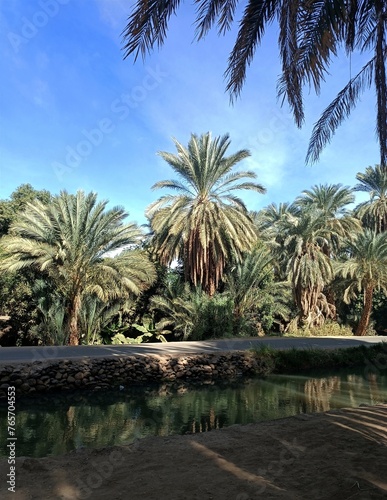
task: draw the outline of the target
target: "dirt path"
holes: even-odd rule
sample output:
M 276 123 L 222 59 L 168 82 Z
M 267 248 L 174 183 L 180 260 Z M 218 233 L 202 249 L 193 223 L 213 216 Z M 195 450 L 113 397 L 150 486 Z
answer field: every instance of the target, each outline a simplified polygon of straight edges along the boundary
M 30 346 L 12 347 L 0 347 L 0 364 L 19 363 L 29 363 L 35 361 L 41 361 L 67 359 L 102 358 L 155 354 L 159 355 L 168 354 L 177 356 L 191 354 L 225 352 L 229 351 L 248 350 L 252 347 L 258 347 L 263 344 L 276 349 L 288 349 L 293 347 L 306 349 L 311 348 L 317 348 L 328 349 L 353 347 L 363 345 L 369 346 L 376 343 L 387 342 L 387 336 L 351 337 L 331 337 L 292 338 L 276 337 L 233 338 L 203 341 L 170 342 L 166 343 L 149 343 L 133 345 L 63 346 L 46 346 L 34 347 Z
M 311 415 L 301 415 L 280 420 L 242 426 L 238 425 L 208 433 L 160 438 L 156 437 L 139 441 L 131 446 L 78 451 L 64 456 L 39 459 L 19 458 L 16 464 L 16 493 L 8 493 L 5 479 L 10 467 L 4 459 L 0 461 L 0 498 L 16 500 L 72 500 L 88 498 L 94 500 L 249 500 L 257 499 L 356 500 L 387 498 L 387 404 L 373 407 L 364 407 Z

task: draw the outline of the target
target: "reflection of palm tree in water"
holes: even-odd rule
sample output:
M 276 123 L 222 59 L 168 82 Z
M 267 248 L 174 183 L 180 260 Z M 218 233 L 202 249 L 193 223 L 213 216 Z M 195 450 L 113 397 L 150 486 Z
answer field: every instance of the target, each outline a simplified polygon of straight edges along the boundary
M 193 419 L 191 425 L 191 433 L 204 432 L 220 428 L 220 424 L 219 419 L 216 415 L 215 411 L 213 407 L 210 407 L 208 418 L 207 416 L 202 416 L 199 422 L 196 421 L 196 418 Z
M 377 375 L 374 373 L 372 373 L 368 375 L 368 384 L 370 392 L 370 403 L 373 404 L 384 403 L 385 399 L 382 392 L 379 387 L 377 380 Z
M 340 377 L 330 377 L 328 378 L 314 379 L 306 380 L 304 388 L 305 398 L 307 406 L 307 411 L 318 412 L 324 412 L 331 409 L 332 393 L 340 391 L 341 383 Z
M 66 451 L 67 451 L 71 450 L 73 445 L 75 448 L 75 436 L 74 431 L 76 426 L 75 423 L 75 408 L 72 404 L 72 406 L 69 406 L 66 412 L 66 416 L 67 426 L 66 424 L 64 428 L 63 439 L 63 443 L 72 443 L 72 447 L 67 444 L 66 445 Z

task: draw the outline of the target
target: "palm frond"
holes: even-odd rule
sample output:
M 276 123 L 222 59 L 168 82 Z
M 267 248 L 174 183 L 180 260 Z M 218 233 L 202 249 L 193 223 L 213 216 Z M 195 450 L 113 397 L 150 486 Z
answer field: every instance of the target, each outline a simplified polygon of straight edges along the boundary
M 371 86 L 375 63 L 374 57 L 362 69 L 356 76 L 352 78 L 346 86 L 339 92 L 337 96 L 324 111 L 314 127 L 312 133 L 306 157 L 306 163 L 314 163 L 318 161 L 320 154 L 323 149 L 330 141 L 336 130 L 343 120 L 348 117 L 359 99 L 362 92 Z

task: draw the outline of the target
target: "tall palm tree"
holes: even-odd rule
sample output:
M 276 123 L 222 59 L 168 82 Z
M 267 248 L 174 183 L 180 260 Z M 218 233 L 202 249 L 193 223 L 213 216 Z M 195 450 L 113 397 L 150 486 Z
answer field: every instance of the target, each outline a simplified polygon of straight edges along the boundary
M 256 230 L 242 200 L 233 193 L 237 190 L 253 190 L 262 194 L 266 190 L 259 184 L 247 180 L 256 178 L 256 174 L 250 171 L 232 172 L 233 167 L 251 154 L 246 150 L 241 150 L 229 156 L 225 156 L 231 141 L 228 135 L 212 139 L 211 134 L 207 133 L 199 136 L 192 134 L 187 149 L 174 138 L 177 154 L 159 152 L 160 156 L 169 164 L 181 179 L 161 181 L 155 184 L 152 189 L 168 188 L 177 191 L 177 195 L 164 195 L 146 210 L 154 235 L 157 252 L 162 264 L 170 264 L 175 258 L 183 261 L 186 280 L 190 280 L 195 286 L 201 285 L 204 291 L 212 296 L 220 283 L 226 263 L 233 259 L 240 260 L 242 253 L 251 249 L 256 239 Z
M 364 305 L 361 317 L 356 330 L 356 335 L 366 335 L 372 310 L 372 306 L 373 296 L 375 289 L 382 289 L 387 295 L 387 232 L 377 234 L 370 229 L 366 229 L 359 234 L 356 240 L 348 243 L 349 258 L 341 262 L 336 264 L 337 273 L 350 281 L 344 296 L 344 300 L 349 301 L 355 292 L 364 292 Z
M 94 295 L 106 302 L 115 297 L 130 293 L 138 294 L 152 282 L 155 276 L 154 268 L 141 251 L 127 249 L 141 241 L 142 233 L 135 223 L 123 224 L 127 214 L 119 206 L 106 211 L 107 201 L 97 202 L 97 195 L 93 193 L 86 194 L 80 190 L 74 196 L 64 191 L 47 204 L 37 201 L 28 204 L 26 209 L 11 226 L 10 235 L 1 239 L 1 247 L 6 255 L 0 264 L 0 269 L 4 271 L 12 271 L 31 266 L 47 274 L 54 282 L 58 293 L 65 300 L 67 316 L 68 341 L 70 345 L 78 345 L 80 336 L 79 327 L 79 312 L 85 295 Z M 114 252 L 123 251 L 113 258 Z
M 309 161 L 316 161 L 323 147 L 329 143 L 337 128 L 357 104 L 362 92 L 373 85 L 376 92 L 377 109 L 376 126 L 380 146 L 381 164 L 385 167 L 387 158 L 387 79 L 386 75 L 387 37 L 387 6 L 384 0 L 345 1 L 341 0 L 311 0 L 306 2 L 285 0 L 244 0 L 246 2 L 213 0 L 196 0 L 197 7 L 196 32 L 198 40 L 203 38 L 213 26 L 217 25 L 219 34 L 223 34 L 232 28 L 237 10 L 242 3 L 244 7 L 235 44 L 230 55 L 226 72 L 227 86 L 232 98 L 239 95 L 245 81 L 247 68 L 253 60 L 257 47 L 261 44 L 266 28 L 275 21 L 278 21 L 279 33 L 278 42 L 282 66 L 282 74 L 278 83 L 278 94 L 287 99 L 294 115 L 297 126 L 301 126 L 304 120 L 304 111 L 302 93 L 305 84 L 312 86 L 318 94 L 328 72 L 331 61 L 339 52 L 340 48 L 344 47 L 349 58 L 355 52 L 370 54 L 370 59 L 356 75 L 350 77 L 349 81 L 323 113 L 314 128 L 307 155 Z M 169 2 L 137 0 L 123 34 L 125 57 L 131 54 L 144 55 L 154 47 L 162 45 L 166 37 L 170 17 L 175 14 L 180 4 L 180 0 L 173 0 Z
M 328 301 L 324 291 L 330 283 L 334 275 L 330 256 L 323 251 L 332 236 L 332 231 L 326 224 L 326 219 L 323 213 L 319 210 L 311 207 L 310 209 L 301 211 L 299 217 L 290 222 L 286 231 L 287 236 L 284 244 L 289 256 L 287 267 L 288 277 L 292 285 L 294 297 L 299 313 L 298 322 L 300 326 L 313 327 L 321 326 L 327 318 L 335 318 L 335 306 Z
M 379 165 L 375 165 L 375 167 L 370 166 L 366 168 L 365 173 L 357 173 L 356 178 L 359 182 L 353 190 L 360 191 L 369 193 L 370 199 L 360 204 L 356 207 L 355 212 L 365 225 L 371 228 L 378 233 L 382 232 L 387 230 L 387 168 L 384 168 Z
M 353 237 L 361 230 L 361 222 L 346 209 L 347 205 L 354 202 L 355 198 L 352 188 L 344 187 L 340 184 L 322 185 L 315 185 L 309 190 L 303 190 L 302 195 L 297 198 L 296 203 L 301 210 L 312 208 L 318 209 L 325 220 L 325 225 L 331 231 L 321 249 L 328 258 L 336 258 L 342 247 L 343 240 Z M 329 304 L 335 304 L 335 294 L 332 286 L 327 286 L 324 293 Z

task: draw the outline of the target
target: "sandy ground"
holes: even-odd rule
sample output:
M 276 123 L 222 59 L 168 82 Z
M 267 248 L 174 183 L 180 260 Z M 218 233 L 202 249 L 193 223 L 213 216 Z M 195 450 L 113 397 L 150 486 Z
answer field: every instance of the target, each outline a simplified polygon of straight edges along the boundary
M 328 499 L 387 499 L 387 405 L 333 411 L 322 414 L 304 415 L 268 422 L 231 427 L 206 433 L 143 439 L 130 446 L 80 451 L 61 456 L 36 459 L 19 457 L 16 462 L 16 493 L 7 492 L 6 476 L 10 467 L 4 458 L 0 464 L 0 498 L 18 500 L 48 500 L 52 499 L 73 500 L 85 498 L 115 500 L 121 499 L 172 500 L 194 499 L 200 500 L 305 499 L 309 500 Z

